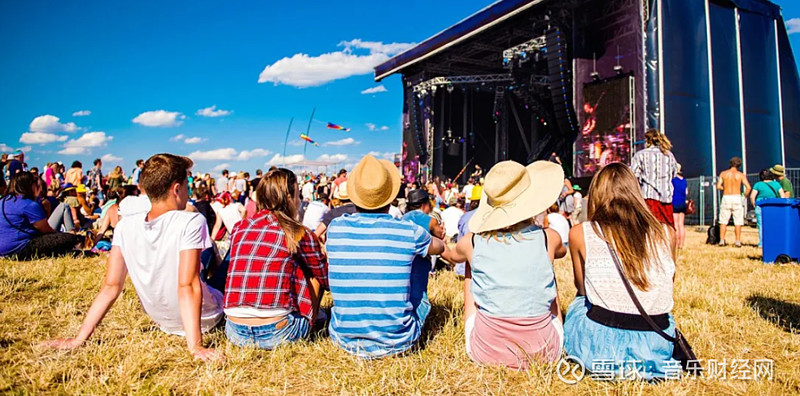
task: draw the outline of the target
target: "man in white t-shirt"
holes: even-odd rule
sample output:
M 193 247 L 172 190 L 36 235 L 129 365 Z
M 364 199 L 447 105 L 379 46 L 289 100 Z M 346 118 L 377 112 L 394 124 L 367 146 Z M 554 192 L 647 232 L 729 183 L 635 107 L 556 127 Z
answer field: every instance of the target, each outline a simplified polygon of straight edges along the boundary
M 313 231 L 321 224 L 324 217 L 330 210 L 328 203 L 328 197 L 323 194 L 320 198 L 320 200 L 315 200 L 310 202 L 304 212 L 302 221 L 304 226 Z
M 221 176 L 217 181 L 216 186 L 217 184 L 217 193 L 220 193 L 229 191 L 228 185 L 229 183 L 228 175 L 229 173 L 227 169 L 226 169 L 222 171 Z
M 465 207 L 469 205 L 471 201 L 470 202 L 470 198 L 472 195 L 472 191 L 474 187 L 474 179 L 470 178 L 467 183 L 463 188 L 462 193 L 465 197 Z
M 464 200 L 456 197 L 453 195 L 448 203 L 450 206 L 442 212 L 441 216 L 445 227 L 445 237 L 454 241 L 459 232 L 458 227 L 459 221 L 464 214 Z
M 214 360 L 221 357 L 219 352 L 202 346 L 202 332 L 212 329 L 223 319 L 223 293 L 206 285 L 200 278 L 201 252 L 211 246 L 205 219 L 201 214 L 184 211 L 188 201 L 187 171 L 193 166 L 190 159 L 169 154 L 157 154 L 146 161 L 139 181 L 148 193 L 153 208 L 149 211 L 125 215 L 116 226 L 103 286 L 91 306 L 76 337 L 49 341 L 44 345 L 61 349 L 75 349 L 87 340 L 123 290 L 126 277 L 129 273 L 143 309 L 165 333 L 185 336 L 188 348 L 196 359 Z

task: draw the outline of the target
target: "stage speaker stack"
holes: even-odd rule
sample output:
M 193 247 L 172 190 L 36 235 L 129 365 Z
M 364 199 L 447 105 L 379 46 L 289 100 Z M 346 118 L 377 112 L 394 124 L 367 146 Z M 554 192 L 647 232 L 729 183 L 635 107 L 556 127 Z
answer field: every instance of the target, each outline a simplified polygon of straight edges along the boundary
M 556 123 L 561 134 L 569 139 L 570 144 L 577 135 L 577 124 L 573 104 L 571 61 L 568 55 L 566 37 L 559 27 L 555 27 L 546 32 L 546 53 L 547 59 L 550 91 Z
M 459 156 L 460 154 L 461 142 L 460 144 L 457 140 L 447 141 L 447 154 L 451 156 Z

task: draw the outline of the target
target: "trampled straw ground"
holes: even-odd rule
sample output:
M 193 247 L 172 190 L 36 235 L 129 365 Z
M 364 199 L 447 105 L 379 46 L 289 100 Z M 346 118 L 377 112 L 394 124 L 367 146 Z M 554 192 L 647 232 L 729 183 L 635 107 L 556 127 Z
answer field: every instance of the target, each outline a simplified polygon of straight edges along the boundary
M 675 290 L 675 317 L 700 358 L 720 361 L 770 359 L 774 361 L 773 380 L 742 380 L 728 371 L 728 379 L 668 381 L 658 384 L 625 381 L 616 383 L 593 381 L 588 378 L 576 385 L 565 385 L 555 373 L 555 365 L 541 366 L 524 372 L 474 365 L 464 353 L 461 282 L 451 271 L 432 277 L 429 288 L 433 309 L 422 347 L 402 356 L 374 361 L 359 360 L 338 349 L 325 336 L 270 352 L 233 347 L 227 343 L 222 329 L 205 336 L 205 340 L 226 353 L 224 363 L 208 364 L 192 361 L 182 338 L 166 335 L 154 327 L 142 310 L 130 283 L 86 347 L 69 353 L 43 349 L 38 345 L 48 338 L 74 336 L 100 284 L 105 263 L 103 258 L 42 260 L 30 262 L 0 261 L 0 392 L 15 394 L 41 393 L 94 394 L 443 394 L 654 394 L 662 395 L 741 394 L 763 395 L 800 394 L 800 269 L 797 265 L 775 266 L 762 264 L 754 245 L 739 249 L 704 246 L 704 234 L 689 231 L 687 248 L 680 253 Z M 575 294 L 570 262 L 564 258 L 555 264 L 563 310 Z M 754 244 L 756 236 L 749 229 L 744 242 Z

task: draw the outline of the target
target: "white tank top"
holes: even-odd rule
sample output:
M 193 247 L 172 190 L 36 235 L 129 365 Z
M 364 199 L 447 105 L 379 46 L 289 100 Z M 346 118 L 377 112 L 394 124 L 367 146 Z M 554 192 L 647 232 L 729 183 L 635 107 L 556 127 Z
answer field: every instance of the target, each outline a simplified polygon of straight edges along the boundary
M 619 275 L 606 242 L 596 234 L 590 222 L 583 222 L 583 226 L 586 252 L 584 275 L 584 281 L 587 299 L 593 304 L 615 312 L 631 314 L 639 314 Z M 646 291 L 639 290 L 636 286 L 631 285 L 636 296 L 647 313 L 653 315 L 669 313 L 673 307 L 673 277 L 675 273 L 675 264 L 670 253 L 668 246 L 659 246 L 657 261 L 653 263 L 647 273 L 647 278 L 651 287 Z

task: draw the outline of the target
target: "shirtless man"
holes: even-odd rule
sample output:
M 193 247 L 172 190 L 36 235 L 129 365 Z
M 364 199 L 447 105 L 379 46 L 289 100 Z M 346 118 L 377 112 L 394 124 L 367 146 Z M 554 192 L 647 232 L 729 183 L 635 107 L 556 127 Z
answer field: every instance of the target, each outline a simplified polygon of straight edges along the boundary
M 719 218 L 720 224 L 720 246 L 726 246 L 726 231 L 728 223 L 732 214 L 735 228 L 736 247 L 741 247 L 741 230 L 744 223 L 744 213 L 745 209 L 742 198 L 742 184 L 745 188 L 745 197 L 751 192 L 751 187 L 744 173 L 739 170 L 742 164 L 741 158 L 737 157 L 733 157 L 730 161 L 730 168 L 721 173 L 717 183 L 717 189 L 723 191 L 723 196 L 721 201 Z

